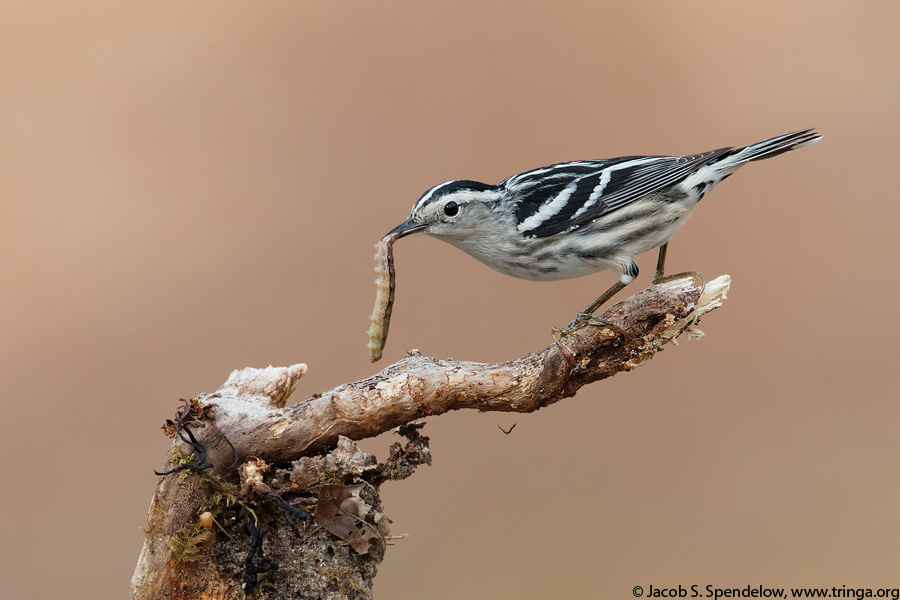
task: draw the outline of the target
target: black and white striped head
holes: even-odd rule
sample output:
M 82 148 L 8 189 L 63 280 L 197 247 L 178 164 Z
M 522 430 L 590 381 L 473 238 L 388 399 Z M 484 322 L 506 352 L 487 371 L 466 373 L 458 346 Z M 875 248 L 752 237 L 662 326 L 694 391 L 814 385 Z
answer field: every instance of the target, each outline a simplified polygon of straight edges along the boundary
M 425 192 L 414 205 L 406 221 L 392 230 L 389 234 L 397 234 L 401 237 L 420 231 L 445 238 L 466 238 L 479 228 L 491 214 L 491 205 L 503 194 L 496 186 L 469 180 L 456 180 L 440 184 Z

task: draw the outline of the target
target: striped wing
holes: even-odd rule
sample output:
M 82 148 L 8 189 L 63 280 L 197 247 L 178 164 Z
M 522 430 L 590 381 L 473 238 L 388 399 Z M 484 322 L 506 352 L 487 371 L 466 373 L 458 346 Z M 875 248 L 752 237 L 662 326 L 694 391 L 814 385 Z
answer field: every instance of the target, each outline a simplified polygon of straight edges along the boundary
M 724 148 L 697 155 L 678 157 L 654 156 L 633 156 L 604 160 L 561 163 L 513 176 L 500 184 L 519 199 L 516 210 L 518 229 L 523 234 L 535 237 L 547 237 L 575 229 L 627 205 L 649 194 L 660 191 L 679 182 L 701 166 L 728 152 L 733 148 Z

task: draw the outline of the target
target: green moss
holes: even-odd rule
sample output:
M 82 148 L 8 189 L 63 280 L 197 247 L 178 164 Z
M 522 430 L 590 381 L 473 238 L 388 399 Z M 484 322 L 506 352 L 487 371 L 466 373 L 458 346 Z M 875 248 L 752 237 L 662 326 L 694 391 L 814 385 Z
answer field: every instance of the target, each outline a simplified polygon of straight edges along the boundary
M 240 488 L 236 485 L 225 481 L 223 479 L 206 471 L 199 472 L 200 481 L 211 493 L 198 510 L 198 514 L 208 511 L 217 516 L 222 509 L 235 503 L 240 492 Z
M 167 542 L 173 557 L 176 561 L 185 562 L 194 562 L 198 560 L 202 557 L 203 549 L 203 545 L 212 538 L 212 533 L 204 528 L 203 528 L 199 521 L 183 527 L 174 535 Z

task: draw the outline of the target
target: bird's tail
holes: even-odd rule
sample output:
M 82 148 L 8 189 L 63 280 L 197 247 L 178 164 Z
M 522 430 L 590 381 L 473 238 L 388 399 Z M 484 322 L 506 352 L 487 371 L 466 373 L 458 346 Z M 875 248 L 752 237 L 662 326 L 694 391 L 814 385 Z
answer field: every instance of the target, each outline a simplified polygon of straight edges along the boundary
M 814 129 L 808 129 L 782 135 L 741 148 L 733 150 L 714 161 L 717 168 L 726 168 L 739 165 L 747 162 L 765 159 L 781 154 L 785 152 L 817 143 L 823 137 Z

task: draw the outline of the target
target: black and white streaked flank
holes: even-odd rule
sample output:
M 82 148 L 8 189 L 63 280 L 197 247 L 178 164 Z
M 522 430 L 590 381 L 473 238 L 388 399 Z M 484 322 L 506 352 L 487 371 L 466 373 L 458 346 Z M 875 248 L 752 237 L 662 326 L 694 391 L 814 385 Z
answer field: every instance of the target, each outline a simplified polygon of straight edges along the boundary
M 813 128 L 780 136 L 741 148 L 725 148 L 688 156 L 631 156 L 609 159 L 566 162 L 535 169 L 508 178 L 496 185 L 464 180 L 445 182 L 430 189 L 415 203 L 407 220 L 393 231 L 404 235 L 420 230 L 456 246 L 501 273 L 528 280 L 549 281 L 578 277 L 609 269 L 616 273 L 622 286 L 636 279 L 638 272 L 635 256 L 666 244 L 708 191 L 748 162 L 768 158 L 818 142 L 822 138 Z

